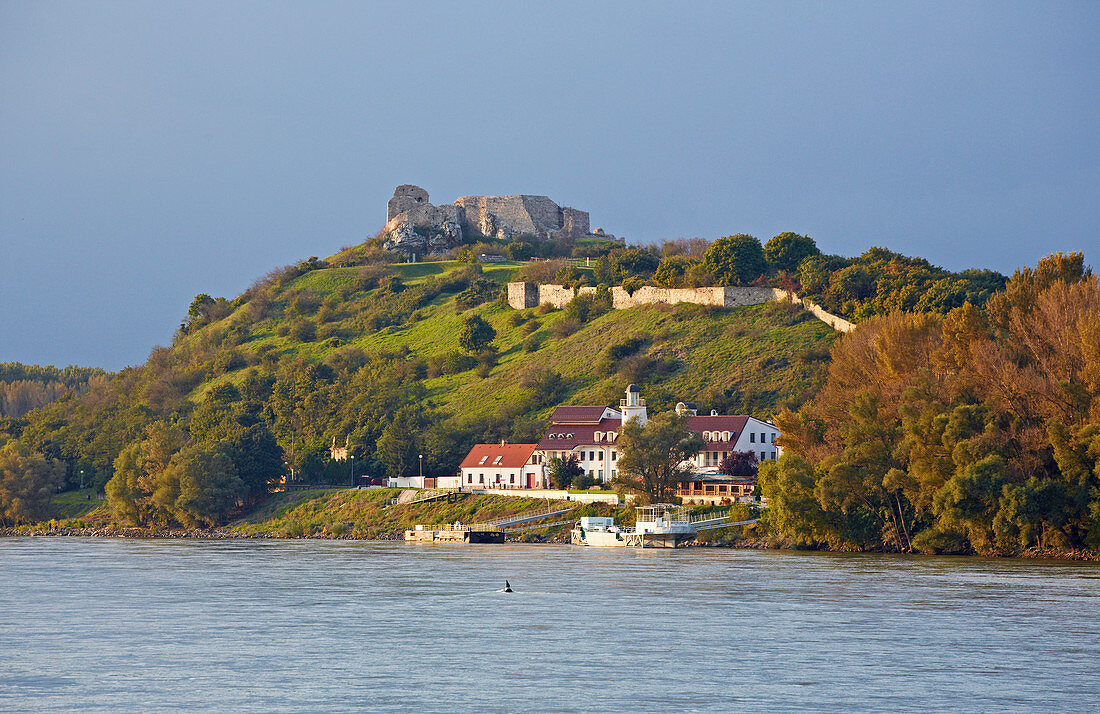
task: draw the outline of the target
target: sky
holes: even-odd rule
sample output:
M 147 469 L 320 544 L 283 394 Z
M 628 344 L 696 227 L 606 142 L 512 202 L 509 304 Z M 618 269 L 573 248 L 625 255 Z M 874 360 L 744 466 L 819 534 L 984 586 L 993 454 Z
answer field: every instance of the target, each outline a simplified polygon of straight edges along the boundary
M 591 213 L 592 224 L 631 242 L 750 233 L 763 241 L 785 230 L 811 235 L 824 252 L 852 256 L 874 245 L 921 256 L 949 269 L 990 268 L 1009 273 L 1055 251 L 1084 250 L 1087 263 L 1100 268 L 1100 2 L 933 2 L 523 3 L 427 2 L 0 2 L 0 361 L 119 368 L 142 363 L 155 346 L 168 343 L 196 293 L 235 297 L 273 268 L 362 242 L 385 223 L 385 204 L 398 184 L 420 184 L 438 204 L 469 194 L 539 194 Z

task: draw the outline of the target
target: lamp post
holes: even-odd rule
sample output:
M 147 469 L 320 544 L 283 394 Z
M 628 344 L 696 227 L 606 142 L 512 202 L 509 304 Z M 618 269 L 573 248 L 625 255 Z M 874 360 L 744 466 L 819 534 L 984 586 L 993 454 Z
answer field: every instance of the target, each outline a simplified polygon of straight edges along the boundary
M 355 487 L 354 464 L 354 455 L 349 455 L 348 457 L 349 461 L 351 478 L 351 487 L 353 488 Z
M 80 485 L 80 489 L 83 490 L 84 488 L 84 471 L 83 469 L 79 471 L 81 479 Z
M 419 462 L 419 472 L 421 483 L 421 487 L 423 487 L 423 454 L 418 454 Z

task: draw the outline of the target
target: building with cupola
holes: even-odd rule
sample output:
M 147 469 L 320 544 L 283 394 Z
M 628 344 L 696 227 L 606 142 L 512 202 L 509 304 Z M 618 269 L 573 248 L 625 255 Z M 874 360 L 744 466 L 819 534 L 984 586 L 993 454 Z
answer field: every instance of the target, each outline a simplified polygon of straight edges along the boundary
M 554 412 L 545 436 L 536 445 L 533 456 L 536 463 L 544 466 L 553 458 L 566 458 L 574 454 L 585 473 L 601 483 L 605 483 L 617 476 L 617 465 L 621 452 L 616 443 L 623 423 L 633 418 L 645 425 L 647 418 L 647 407 L 638 385 L 630 384 L 617 410 L 603 406 L 560 406 Z M 699 415 L 694 404 L 682 402 L 676 405 L 676 411 L 687 418 L 688 429 L 701 435 L 705 446 L 690 463 L 696 472 L 716 473 L 722 460 L 734 452 L 752 452 L 760 462 L 777 459 L 779 451 L 776 441 L 780 433 L 774 425 L 751 416 L 719 415 L 716 410 L 707 415 Z

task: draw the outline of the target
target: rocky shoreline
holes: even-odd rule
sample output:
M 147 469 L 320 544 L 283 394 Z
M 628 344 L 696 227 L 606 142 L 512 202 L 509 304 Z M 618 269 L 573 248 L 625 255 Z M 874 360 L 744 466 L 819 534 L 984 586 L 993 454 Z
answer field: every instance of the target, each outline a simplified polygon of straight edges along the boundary
M 316 533 L 297 536 L 290 536 L 273 533 L 247 533 L 225 528 L 208 529 L 120 527 L 56 527 L 44 528 L 32 526 L 0 528 L 0 537 L 57 537 L 222 540 L 347 540 L 402 541 L 404 536 L 403 532 L 382 533 L 368 539 L 359 538 L 349 534 L 337 535 L 326 533 Z M 1100 552 L 1086 549 L 1064 550 L 1031 548 L 1016 554 L 997 556 L 964 555 L 963 557 L 991 557 L 1033 560 L 1063 560 L 1085 562 L 1100 562 Z M 792 550 L 760 538 L 733 542 L 690 542 L 683 547 L 691 548 L 721 548 L 747 550 Z M 568 532 L 543 539 L 525 539 L 507 538 L 507 543 L 560 544 L 569 544 Z

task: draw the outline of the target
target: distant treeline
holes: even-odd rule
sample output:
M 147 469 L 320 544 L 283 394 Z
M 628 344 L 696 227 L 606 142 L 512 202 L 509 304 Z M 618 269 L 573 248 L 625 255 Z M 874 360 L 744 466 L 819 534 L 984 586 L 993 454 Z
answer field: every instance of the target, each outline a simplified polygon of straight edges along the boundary
M 70 366 L 59 368 L 53 366 L 27 365 L 17 362 L 0 363 L 0 417 L 20 418 L 33 409 L 48 405 L 68 393 L 81 394 L 87 391 L 93 383 L 104 383 L 108 377 L 108 372 L 98 368 Z

